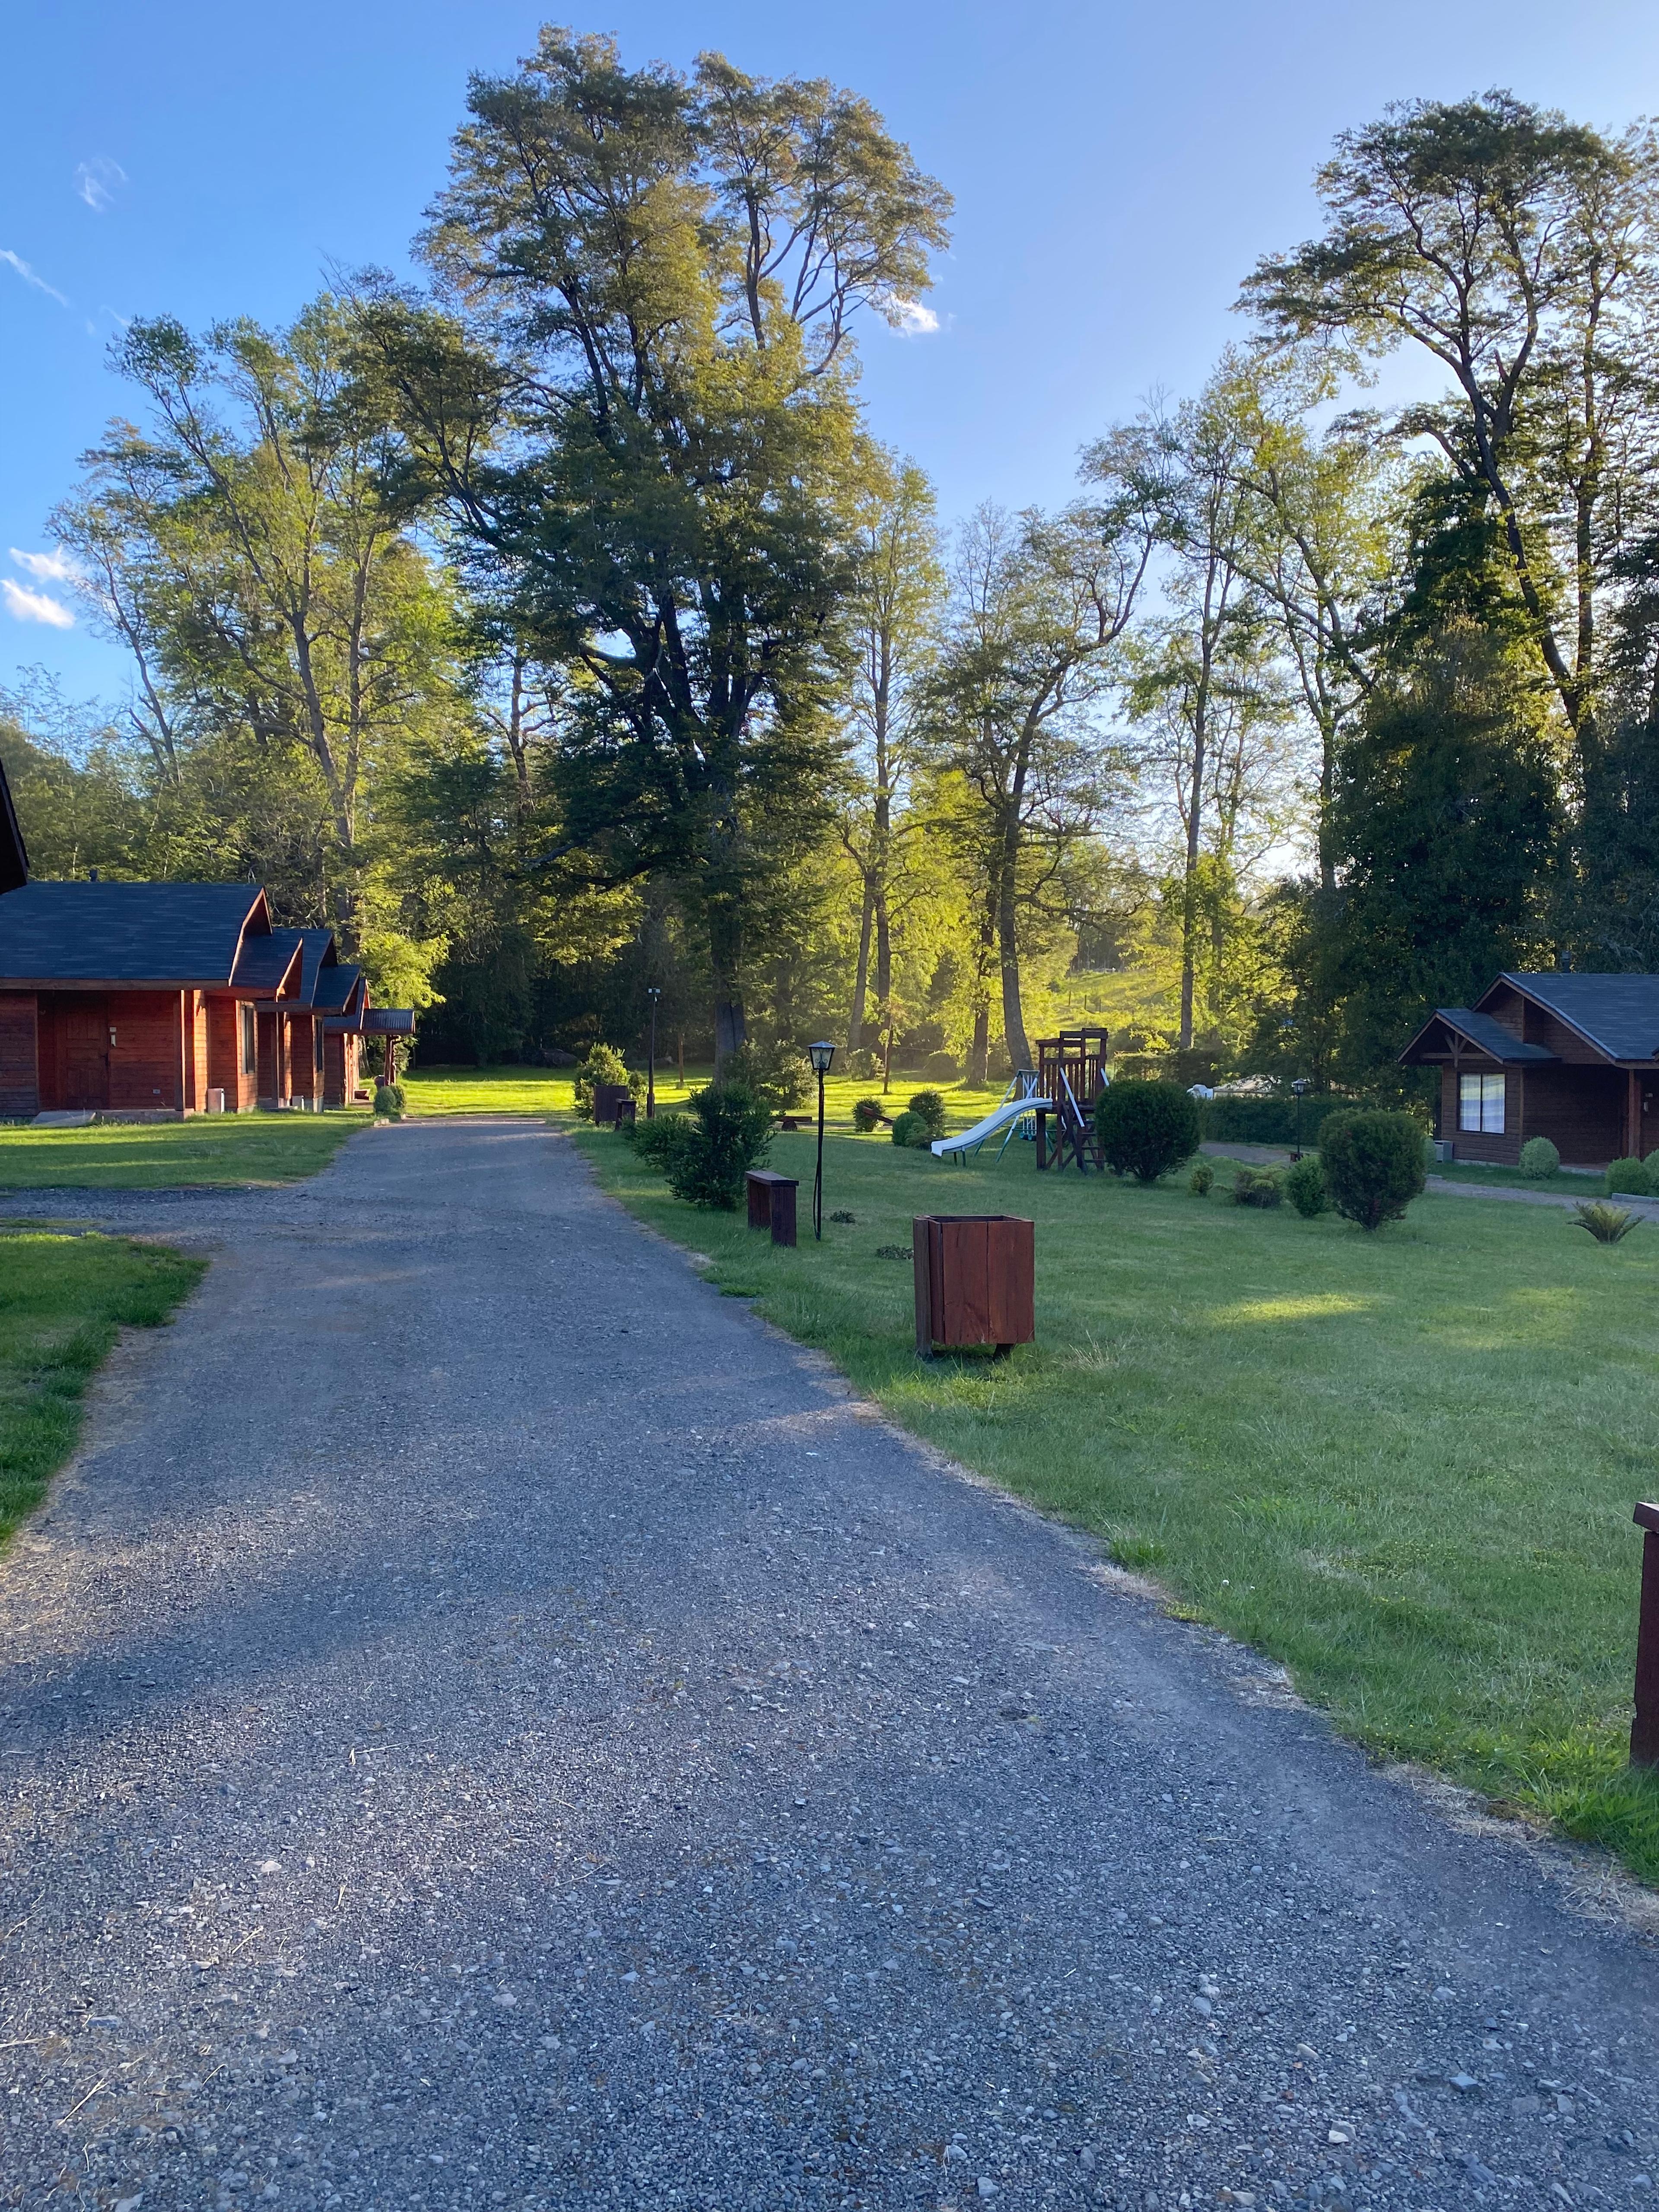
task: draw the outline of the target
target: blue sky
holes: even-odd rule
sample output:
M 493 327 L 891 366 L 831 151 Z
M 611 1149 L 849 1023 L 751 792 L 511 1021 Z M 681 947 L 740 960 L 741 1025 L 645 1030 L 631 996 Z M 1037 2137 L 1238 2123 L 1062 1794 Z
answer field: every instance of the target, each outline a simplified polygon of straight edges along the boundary
M 1261 252 L 1296 243 L 1315 223 L 1310 177 L 1334 135 L 1401 96 L 1455 96 L 1494 84 L 1613 127 L 1659 105 L 1659 11 L 1650 0 L 1188 0 L 1185 5 L 849 0 L 820 8 L 611 0 L 602 15 L 568 15 L 578 28 L 614 30 L 628 59 L 688 63 L 706 46 L 760 74 L 824 73 L 866 94 L 957 198 L 954 242 L 930 301 L 940 328 L 925 337 L 866 332 L 865 388 L 875 430 L 931 471 L 949 516 L 990 496 L 1014 506 L 1066 496 L 1079 445 L 1154 389 L 1191 390 L 1238 325 L 1228 313 L 1238 280 Z M 276 10 L 181 0 L 53 0 L 13 20 L 0 165 L 0 684 L 41 665 L 76 696 L 120 695 L 122 657 L 86 630 L 37 618 L 66 595 L 46 568 L 46 518 L 106 418 L 131 404 L 104 359 L 118 318 L 171 311 L 196 325 L 240 313 L 280 323 L 340 264 L 407 265 L 408 242 L 442 172 L 469 71 L 509 70 L 548 10 L 508 0 L 291 0 Z

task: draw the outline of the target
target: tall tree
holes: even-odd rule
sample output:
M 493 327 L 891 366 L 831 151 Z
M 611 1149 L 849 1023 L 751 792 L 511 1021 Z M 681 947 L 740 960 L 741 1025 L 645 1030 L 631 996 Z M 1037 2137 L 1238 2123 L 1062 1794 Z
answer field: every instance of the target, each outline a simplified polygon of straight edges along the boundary
M 857 781 L 841 821 L 841 838 L 858 874 L 861 893 L 858 949 L 848 1035 L 849 1052 L 861 1045 L 874 951 L 874 996 L 878 1006 L 890 1004 L 893 988 L 892 908 L 894 877 L 909 836 L 921 823 L 895 817 L 906 792 L 917 738 L 917 702 L 933 661 L 943 580 L 933 489 L 922 471 L 908 463 L 880 472 L 858 533 L 859 578 L 849 606 L 849 644 L 853 657 L 852 720 L 857 736 L 851 763 Z
M 510 78 L 474 78 L 451 170 L 422 246 L 445 293 L 441 312 L 380 285 L 362 304 L 366 359 L 396 390 L 404 418 L 449 510 L 475 590 L 540 657 L 568 671 L 577 708 L 560 733 L 561 848 L 579 878 L 617 884 L 665 875 L 705 936 L 714 981 L 717 1059 L 744 1042 L 744 970 L 768 878 L 794 867 L 823 827 L 838 753 L 830 703 L 840 623 L 854 579 L 862 450 L 853 386 L 853 325 L 866 308 L 898 323 L 927 282 L 927 254 L 944 241 L 948 200 L 863 100 L 818 81 L 764 82 L 707 55 L 689 80 L 664 67 L 625 70 L 613 41 L 544 29 L 536 53 Z

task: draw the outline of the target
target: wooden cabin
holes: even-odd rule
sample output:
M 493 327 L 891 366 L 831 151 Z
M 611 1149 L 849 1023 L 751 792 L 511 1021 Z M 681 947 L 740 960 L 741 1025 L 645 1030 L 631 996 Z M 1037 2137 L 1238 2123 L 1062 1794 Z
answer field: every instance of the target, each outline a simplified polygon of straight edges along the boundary
M 1453 1143 L 1455 1159 L 1516 1165 L 1522 1142 L 1540 1135 L 1553 1142 L 1565 1164 L 1600 1169 L 1618 1157 L 1644 1157 L 1659 1146 L 1659 975 L 1555 971 L 1501 974 L 1474 1008 L 1438 1008 L 1399 1056 L 1401 1064 L 1440 1068 L 1439 1135 Z
M 264 891 L 254 884 L 33 882 L 0 899 L 0 1116 L 82 1109 L 165 1119 L 204 1111 L 345 1106 L 356 1089 L 357 1039 L 369 997 L 360 969 L 339 962 L 331 931 L 276 928 Z

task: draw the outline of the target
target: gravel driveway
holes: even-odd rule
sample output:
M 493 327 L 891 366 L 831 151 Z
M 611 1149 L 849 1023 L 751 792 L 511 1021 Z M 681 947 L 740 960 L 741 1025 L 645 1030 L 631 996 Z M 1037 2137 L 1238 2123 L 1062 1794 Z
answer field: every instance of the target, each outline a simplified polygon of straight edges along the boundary
M 1458 1831 L 1276 1690 L 1271 1672 L 1113 1583 L 1080 1542 L 934 1462 L 595 1193 L 574 1148 L 533 1124 L 417 1122 L 362 1136 L 298 1191 L 202 1197 L 33 1194 L 0 1206 L 222 1240 L 214 1269 L 175 1328 L 124 1347 L 101 1384 L 86 1451 L 0 1567 L 3 1653 L 0 2204 L 36 2207 L 701 2208 L 1070 2206 L 1641 2204 L 1659 2164 L 1654 1952 L 1647 1939 L 1575 1902 L 1547 1859 L 1515 1842 Z

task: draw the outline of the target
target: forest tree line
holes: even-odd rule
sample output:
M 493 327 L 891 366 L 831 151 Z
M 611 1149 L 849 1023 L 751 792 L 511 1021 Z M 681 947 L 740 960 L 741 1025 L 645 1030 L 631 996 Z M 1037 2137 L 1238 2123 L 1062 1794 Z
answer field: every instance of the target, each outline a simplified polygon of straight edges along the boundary
M 133 684 L 119 711 L 71 708 L 42 683 L 0 697 L 0 743 L 39 875 L 259 878 L 288 921 L 331 924 L 384 1002 L 422 1006 L 426 1055 L 495 1060 L 640 1038 L 647 985 L 693 1056 L 826 1033 L 853 1050 L 978 1079 L 1029 1060 L 1036 1031 L 1081 973 L 1133 969 L 1148 987 L 1127 1043 L 1193 1073 L 1253 1071 L 1379 1096 L 1401 1086 L 1393 1057 L 1432 1004 L 1467 1003 L 1502 968 L 1659 965 L 1659 160 L 1645 125 L 1614 137 L 1499 94 L 1402 106 L 1339 139 L 1318 176 L 1318 233 L 1245 277 L 1238 336 L 1200 392 L 1102 428 L 1059 510 L 983 508 L 946 528 L 925 472 L 879 441 L 858 387 L 860 326 L 915 317 L 951 204 L 864 100 L 817 80 L 761 81 L 710 55 L 690 73 L 625 68 L 612 41 L 550 31 L 514 76 L 473 79 L 447 185 L 420 235 L 421 286 L 368 271 L 319 297 L 287 330 L 137 322 L 118 347 L 134 417 L 112 423 L 52 524 L 91 618 L 127 648 Z M 1427 396 L 1388 409 L 1370 402 L 1382 367 Z

